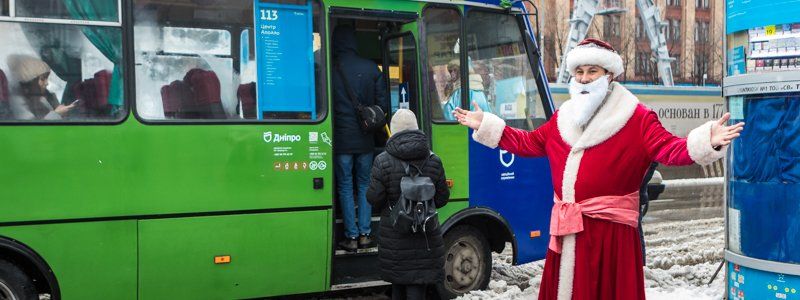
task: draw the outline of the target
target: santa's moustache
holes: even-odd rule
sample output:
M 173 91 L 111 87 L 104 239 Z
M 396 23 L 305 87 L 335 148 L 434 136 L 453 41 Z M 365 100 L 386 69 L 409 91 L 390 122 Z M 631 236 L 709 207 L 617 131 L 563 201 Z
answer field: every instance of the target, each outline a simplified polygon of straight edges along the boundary
M 572 118 L 577 126 L 582 127 L 588 123 L 597 110 L 602 104 L 608 92 L 609 82 L 608 76 L 602 76 L 597 79 L 589 83 L 585 84 L 579 83 L 573 77 L 569 84 L 569 92 L 571 97 L 570 101 L 573 101 L 575 106 L 578 108 Z

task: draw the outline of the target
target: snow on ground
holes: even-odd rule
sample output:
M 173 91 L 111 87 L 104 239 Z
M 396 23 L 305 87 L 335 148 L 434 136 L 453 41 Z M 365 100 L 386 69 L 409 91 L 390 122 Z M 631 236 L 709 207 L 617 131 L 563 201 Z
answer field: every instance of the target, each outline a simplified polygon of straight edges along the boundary
M 653 300 L 663 300 L 694 299 L 701 300 L 722 299 L 724 292 L 724 272 L 721 272 L 711 285 L 706 285 L 723 259 L 724 233 L 723 218 L 715 217 L 705 219 L 661 222 L 644 225 L 647 256 L 647 264 L 645 268 L 645 283 L 647 298 Z M 492 279 L 486 291 L 474 291 L 457 299 L 463 300 L 504 299 L 536 299 L 543 269 L 544 261 L 538 261 L 511 267 L 511 248 L 508 244 L 504 252 L 500 254 L 493 253 L 493 266 Z

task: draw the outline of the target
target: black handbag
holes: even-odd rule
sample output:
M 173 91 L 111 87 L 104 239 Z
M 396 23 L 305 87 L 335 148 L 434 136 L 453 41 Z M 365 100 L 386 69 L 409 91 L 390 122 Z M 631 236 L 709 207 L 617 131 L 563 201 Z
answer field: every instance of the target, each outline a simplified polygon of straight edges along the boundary
M 335 67 L 339 73 L 348 95 L 353 105 L 360 129 L 365 133 L 372 133 L 382 129 L 386 124 L 386 115 L 379 105 L 363 105 L 357 100 L 357 96 L 350 86 L 346 77 L 341 67 L 340 62 L 336 61 Z

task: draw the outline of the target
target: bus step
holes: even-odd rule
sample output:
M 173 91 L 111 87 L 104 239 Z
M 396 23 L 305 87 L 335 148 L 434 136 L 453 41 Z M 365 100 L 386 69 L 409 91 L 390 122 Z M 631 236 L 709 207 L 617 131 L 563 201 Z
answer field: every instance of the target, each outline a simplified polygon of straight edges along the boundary
M 372 218 L 371 216 L 371 221 L 374 222 L 378 222 L 380 221 L 380 217 L 378 216 L 373 216 Z M 337 224 L 343 224 L 343 219 L 341 218 L 337 218 L 335 222 Z
M 380 280 L 380 272 L 379 259 L 377 255 L 377 247 L 363 249 L 362 253 L 354 252 L 346 252 L 339 250 L 336 251 L 337 255 L 332 258 L 331 283 L 333 285 L 353 284 L 376 281 Z M 338 253 L 344 253 L 341 255 Z
M 347 256 L 373 255 L 378 253 L 378 246 L 374 246 L 376 247 L 364 248 L 360 248 L 358 249 L 354 252 L 350 252 L 345 250 L 337 249 L 334 254 L 338 257 Z

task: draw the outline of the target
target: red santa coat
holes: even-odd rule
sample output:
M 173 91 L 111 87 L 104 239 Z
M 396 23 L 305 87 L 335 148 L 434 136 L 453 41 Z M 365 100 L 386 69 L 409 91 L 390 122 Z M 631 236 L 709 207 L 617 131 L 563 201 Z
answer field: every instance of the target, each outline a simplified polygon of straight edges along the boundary
M 625 195 L 638 191 L 646 170 L 652 161 L 667 165 L 708 164 L 724 156 L 725 150 L 715 151 L 710 143 L 711 121 L 693 130 L 687 138 L 676 137 L 663 128 L 655 113 L 640 103 L 636 97 L 621 85 L 612 82 L 609 96 L 585 130 L 575 125 L 572 119 L 580 103 L 566 101 L 549 121 L 534 131 L 525 131 L 509 127 L 497 116 L 485 112 L 481 127 L 472 135 L 476 141 L 493 148 L 498 146 L 507 151 L 523 157 L 547 156 L 550 164 L 555 195 L 566 202 L 577 202 L 598 196 Z M 641 247 L 637 228 L 622 224 L 583 216 L 584 231 L 563 237 L 562 254 L 548 250 L 539 296 L 539 300 L 550 299 L 566 300 L 573 299 L 645 299 Z

